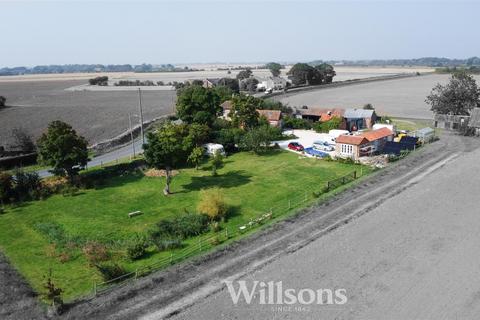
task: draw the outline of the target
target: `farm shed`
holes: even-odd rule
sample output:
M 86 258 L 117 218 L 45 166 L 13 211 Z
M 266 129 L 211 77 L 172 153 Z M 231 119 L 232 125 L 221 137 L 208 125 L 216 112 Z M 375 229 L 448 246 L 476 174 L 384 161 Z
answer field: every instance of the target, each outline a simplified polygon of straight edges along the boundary
M 352 135 L 340 135 L 336 140 L 336 146 L 335 150 L 336 156 L 343 158 L 350 158 L 357 161 L 360 156 L 360 148 L 365 146 L 370 142 L 366 138 L 360 135 L 356 136 Z
M 346 129 L 350 131 L 355 131 L 363 129 L 371 129 L 375 123 L 377 116 L 374 110 L 356 109 L 346 109 L 343 115 L 346 121 Z
M 458 130 L 463 126 L 467 125 L 469 121 L 470 116 L 466 115 L 459 115 L 439 114 L 435 114 L 434 117 L 434 127 L 436 128 L 440 128 L 448 130 Z
M 434 129 L 427 127 L 414 131 L 414 137 L 417 137 L 420 142 L 422 143 L 426 143 L 430 142 L 434 139 L 435 135 L 435 133 Z
M 389 129 L 385 127 L 379 129 L 365 132 L 361 135 L 364 137 L 369 141 L 371 146 L 372 146 L 374 151 L 382 151 L 386 143 L 386 142 L 394 140 L 393 139 L 393 132 Z

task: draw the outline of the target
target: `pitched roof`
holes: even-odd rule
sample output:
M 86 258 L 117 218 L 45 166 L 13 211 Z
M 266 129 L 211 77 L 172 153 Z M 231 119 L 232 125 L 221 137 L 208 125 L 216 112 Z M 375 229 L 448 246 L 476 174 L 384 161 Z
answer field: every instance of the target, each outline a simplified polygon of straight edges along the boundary
M 266 117 L 268 121 L 279 121 L 281 117 L 281 111 L 279 110 L 261 110 L 257 109 L 256 111 L 262 116 Z
M 344 117 L 347 118 L 371 118 L 374 114 L 375 111 L 373 110 L 359 109 L 346 109 L 344 113 Z
M 480 108 L 474 108 L 470 113 L 470 117 L 468 125 L 469 127 L 480 128 Z
M 361 145 L 369 142 L 368 141 L 365 137 L 364 137 L 360 135 L 341 135 L 336 138 L 336 143 L 348 144 L 355 145 Z
M 322 117 L 322 115 L 327 116 L 329 115 L 331 119 L 331 116 L 343 116 L 343 115 L 345 111 L 344 109 L 336 108 L 310 108 L 308 109 L 299 109 L 300 113 L 301 114 L 307 116 L 315 116 Z M 327 120 L 323 120 L 325 121 L 329 120 L 328 118 Z
M 393 132 L 389 129 L 385 127 L 379 129 L 365 132 L 360 135 L 364 137 L 369 141 L 373 141 L 393 135 Z
M 230 100 L 226 100 L 228 101 L 224 101 L 220 106 L 225 110 L 229 110 L 232 109 L 232 101 Z

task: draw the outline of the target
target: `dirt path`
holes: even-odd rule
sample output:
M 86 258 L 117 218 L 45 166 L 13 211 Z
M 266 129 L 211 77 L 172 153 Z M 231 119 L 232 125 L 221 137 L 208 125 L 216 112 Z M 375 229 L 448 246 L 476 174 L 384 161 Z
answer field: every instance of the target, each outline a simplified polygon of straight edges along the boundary
M 476 141 L 452 136 L 448 136 L 425 149 L 367 179 L 358 185 L 320 206 L 306 210 L 303 214 L 276 224 L 268 229 L 230 246 L 224 250 L 208 255 L 191 262 L 178 265 L 170 269 L 139 280 L 135 283 L 114 290 L 92 300 L 79 303 L 71 308 L 66 317 L 81 319 L 87 316 L 91 319 L 130 319 L 148 315 L 158 318 L 179 312 L 203 298 L 221 290 L 223 285 L 220 280 L 229 277 L 239 277 L 263 267 L 276 259 L 294 252 L 355 217 L 373 209 L 393 195 L 418 182 L 416 176 L 434 169 L 444 160 L 472 148 Z
M 11 266 L 3 254 L 0 253 L 0 319 L 10 319 L 14 320 L 27 319 L 46 319 L 42 309 L 38 303 L 36 295 L 30 287 L 18 273 Z

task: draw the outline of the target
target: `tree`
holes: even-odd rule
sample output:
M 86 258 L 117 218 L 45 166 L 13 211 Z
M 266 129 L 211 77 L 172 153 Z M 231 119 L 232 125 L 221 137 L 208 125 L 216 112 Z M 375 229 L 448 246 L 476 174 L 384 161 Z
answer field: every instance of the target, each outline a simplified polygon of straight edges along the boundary
M 190 154 L 186 160 L 196 167 L 194 168 L 198 170 L 199 165 L 201 162 L 203 158 L 204 154 L 204 149 L 201 147 L 195 147 Z
M 79 169 L 74 167 L 83 167 L 87 164 L 88 158 L 87 142 L 84 137 L 77 135 L 76 131 L 68 124 L 57 120 L 49 124 L 47 131 L 40 138 L 37 143 L 38 147 L 38 155 L 40 163 L 53 167 L 54 174 L 59 175 L 67 175 L 71 181 Z
M 14 181 L 13 177 L 10 173 L 2 171 L 0 171 L 0 202 L 2 205 L 2 207 L 5 202 L 10 202 L 11 199 L 14 198 L 15 191 L 14 188 Z
M 4 96 L 0 96 L 0 107 L 4 107 L 6 103 L 6 98 Z
M 374 108 L 372 104 L 368 103 L 364 105 L 363 108 L 365 110 L 374 110 Z
M 234 92 L 237 93 L 239 92 L 239 82 L 237 79 L 229 78 L 221 78 L 218 83 L 218 86 L 223 86 L 228 88 Z
M 245 69 L 247 70 L 243 70 L 238 73 L 236 77 L 237 80 L 241 80 L 249 78 L 253 73 L 252 72 L 250 68 Z
M 471 109 L 480 106 L 480 88 L 478 87 L 474 78 L 464 72 L 457 72 L 451 75 L 449 83 L 445 85 L 437 84 L 426 98 L 425 102 L 431 106 L 431 110 L 437 113 L 444 114 L 468 115 Z
M 215 151 L 211 159 L 212 169 L 212 175 L 215 176 L 217 175 L 217 170 L 221 168 L 223 165 L 223 156 L 219 151 Z
M 288 71 L 288 75 L 294 85 L 313 85 L 322 83 L 322 79 L 321 75 L 318 70 L 308 64 L 302 63 L 297 63 Z
M 321 63 L 323 64 L 316 65 L 315 68 L 319 73 L 322 79 L 322 82 L 327 83 L 331 83 L 333 80 L 333 78 L 336 74 L 332 65 L 325 63 Z
M 269 69 L 272 75 L 272 76 L 277 77 L 280 75 L 282 67 L 283 66 L 279 64 L 274 62 L 273 62 L 266 64 L 266 68 Z
M 44 287 L 46 291 L 44 295 L 45 298 L 49 301 L 50 301 L 53 307 L 61 307 L 63 304 L 62 296 L 63 290 L 55 285 L 52 279 L 52 273 L 51 268 L 47 277 L 46 276 L 46 281 L 44 285 Z
M 204 135 L 203 131 L 206 126 L 194 125 L 166 123 L 155 131 L 148 132 L 147 137 L 147 142 L 144 146 L 144 154 L 146 162 L 151 166 L 158 169 L 165 169 L 166 175 L 166 183 L 163 193 L 167 195 L 171 194 L 170 189 L 170 184 L 172 179 L 171 172 L 172 168 L 182 164 L 186 163 L 194 148 L 200 144 L 201 140 Z
M 183 121 L 187 123 L 196 123 L 205 124 L 211 126 L 217 117 L 222 114 L 222 109 L 220 106 L 220 98 L 216 91 L 212 89 L 208 89 L 201 86 L 197 86 L 188 86 L 178 91 L 177 106 L 176 104 L 177 112 L 177 116 Z
M 247 78 L 240 81 L 240 89 L 244 91 L 248 91 L 251 92 L 256 91 L 259 81 L 255 78 L 251 77 L 252 78 Z
M 212 220 L 217 220 L 221 218 L 224 218 L 227 212 L 227 206 L 225 202 L 223 194 L 221 189 L 217 187 L 214 188 L 201 190 L 200 195 L 200 201 L 197 207 L 199 213 L 207 215 Z
M 240 143 L 240 148 L 245 151 L 252 151 L 256 154 L 259 154 L 263 152 L 267 151 L 272 141 L 273 133 L 270 129 L 270 126 L 266 125 L 248 131 L 243 137 Z
M 339 129 L 342 123 L 342 118 L 334 116 L 330 120 L 323 122 L 315 124 L 314 128 L 317 132 L 324 133 L 328 133 L 330 130 Z
M 232 120 L 232 124 L 237 127 L 247 129 L 255 127 L 258 123 L 259 115 L 257 111 L 256 100 L 254 97 L 241 94 L 233 97 L 232 102 L 232 108 L 229 115 Z
M 30 153 L 35 151 L 36 149 L 35 143 L 33 141 L 32 137 L 28 134 L 26 132 L 23 128 L 16 128 L 12 129 L 12 135 L 14 143 L 11 147 L 11 148 L 15 150 L 19 150 L 25 153 Z
M 232 89 L 226 86 L 220 85 L 219 86 L 215 86 L 212 90 L 218 95 L 220 99 L 220 103 L 222 103 L 225 101 L 230 100 L 235 93 Z

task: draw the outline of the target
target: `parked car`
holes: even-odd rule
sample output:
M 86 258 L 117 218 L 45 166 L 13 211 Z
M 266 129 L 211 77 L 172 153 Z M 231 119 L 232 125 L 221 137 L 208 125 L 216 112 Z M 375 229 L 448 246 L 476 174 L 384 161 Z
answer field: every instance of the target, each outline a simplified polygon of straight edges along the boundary
M 313 144 L 313 148 L 320 151 L 328 151 L 326 152 L 334 151 L 334 147 L 331 145 L 324 141 L 315 141 Z
M 311 148 L 306 148 L 305 151 L 308 154 L 315 157 L 320 158 L 324 158 L 329 156 L 329 154 L 325 152 L 315 149 L 313 147 Z
M 297 142 L 292 142 L 288 144 L 288 148 L 291 150 L 298 151 L 303 151 L 304 149 L 304 147 L 300 144 Z
M 226 154 L 223 145 L 219 144 L 212 143 L 208 143 L 204 145 L 203 146 L 205 150 L 205 154 L 209 156 L 213 156 L 215 153 L 219 153 L 224 156 L 226 156 Z

